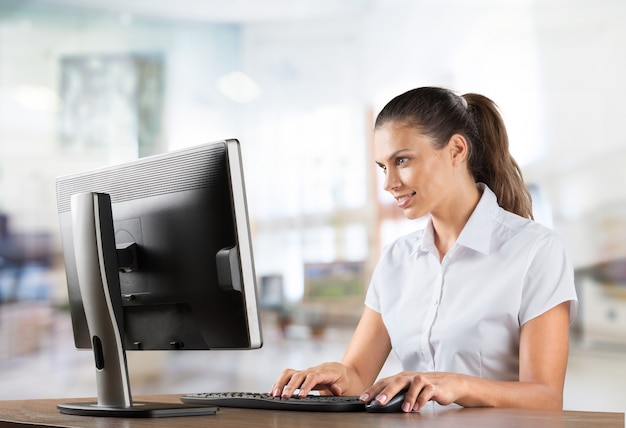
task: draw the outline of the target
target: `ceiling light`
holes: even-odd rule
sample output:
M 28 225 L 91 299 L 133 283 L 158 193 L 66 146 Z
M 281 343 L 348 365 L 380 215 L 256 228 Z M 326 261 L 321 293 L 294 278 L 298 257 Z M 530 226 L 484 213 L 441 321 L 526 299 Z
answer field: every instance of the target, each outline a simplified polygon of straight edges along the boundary
M 44 86 L 19 85 L 14 91 L 14 98 L 19 104 L 28 109 L 34 111 L 51 112 L 55 112 L 60 108 L 61 101 L 58 95 L 50 89 Z

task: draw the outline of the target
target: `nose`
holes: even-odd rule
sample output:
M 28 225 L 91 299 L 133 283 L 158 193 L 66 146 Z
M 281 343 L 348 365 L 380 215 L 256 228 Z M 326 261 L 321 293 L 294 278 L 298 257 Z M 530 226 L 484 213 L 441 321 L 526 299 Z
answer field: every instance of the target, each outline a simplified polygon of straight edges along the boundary
M 385 191 L 390 192 L 395 189 L 399 187 L 399 185 L 400 181 L 398 175 L 392 170 L 394 169 L 388 169 L 385 174 L 384 179 L 384 185 L 383 187 Z

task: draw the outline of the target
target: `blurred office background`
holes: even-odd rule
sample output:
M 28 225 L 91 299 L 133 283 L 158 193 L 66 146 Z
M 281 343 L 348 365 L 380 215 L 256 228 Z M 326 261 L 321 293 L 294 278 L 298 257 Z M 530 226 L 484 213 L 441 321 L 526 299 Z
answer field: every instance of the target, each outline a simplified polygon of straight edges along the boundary
M 67 304 L 54 189 L 55 177 L 225 138 L 239 138 L 242 143 L 265 337 L 264 349 L 246 352 L 128 353 L 134 394 L 195 392 L 213 390 L 267 390 L 282 367 L 304 367 L 329 359 L 339 360 L 360 313 L 368 277 L 384 244 L 424 223 L 405 221 L 383 193 L 371 157 L 371 131 L 374 114 L 394 95 L 420 85 L 442 85 L 461 92 L 482 92 L 499 103 L 509 130 L 513 155 L 517 158 L 534 195 L 537 219 L 563 235 L 576 268 L 581 310 L 572 330 L 573 338 L 565 396 L 566 409 L 626 410 L 626 215 L 626 136 L 622 129 L 626 117 L 626 4 L 621 0 L 350 0 L 180 1 L 64 0 L 0 0 L 0 399 L 96 395 L 91 352 L 74 350 Z M 384 371 L 393 372 L 399 365 L 391 358 Z

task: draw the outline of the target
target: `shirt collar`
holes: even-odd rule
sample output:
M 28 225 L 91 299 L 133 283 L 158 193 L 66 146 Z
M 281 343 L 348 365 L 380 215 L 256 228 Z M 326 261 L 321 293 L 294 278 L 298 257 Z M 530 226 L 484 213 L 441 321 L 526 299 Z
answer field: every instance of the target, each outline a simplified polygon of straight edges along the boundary
M 489 254 L 492 233 L 493 231 L 493 220 L 498 208 L 497 199 L 492 190 L 482 183 L 477 183 L 478 191 L 482 191 L 482 195 L 478 203 L 457 239 L 456 245 L 463 246 L 485 254 Z M 421 241 L 418 248 L 422 251 L 435 251 L 434 235 L 434 231 L 431 217 L 424 231 Z
M 457 240 L 457 244 L 473 249 L 484 254 L 489 254 L 493 229 L 493 220 L 498 209 L 497 199 L 492 190 L 482 183 L 477 183 L 478 190 L 482 190 L 482 195 L 477 205 L 460 234 Z

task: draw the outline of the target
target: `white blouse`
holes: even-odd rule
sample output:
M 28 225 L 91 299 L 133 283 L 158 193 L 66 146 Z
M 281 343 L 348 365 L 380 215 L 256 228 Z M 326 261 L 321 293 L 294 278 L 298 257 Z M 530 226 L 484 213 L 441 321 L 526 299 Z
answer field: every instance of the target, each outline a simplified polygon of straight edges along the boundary
M 441 262 L 434 241 L 432 222 L 424 229 L 400 238 L 386 248 L 374 272 L 365 300 L 366 305 L 381 315 L 390 337 L 394 352 L 402 363 L 403 370 L 416 372 L 441 371 L 460 373 L 496 380 L 509 381 L 519 380 L 519 352 L 520 330 L 523 324 L 565 301 L 570 301 L 570 321 L 574 319 L 578 307 L 572 266 L 560 240 L 553 231 L 537 223 L 506 211 L 498 206 L 495 194 L 486 185 L 480 184 L 483 195 L 456 242 Z

